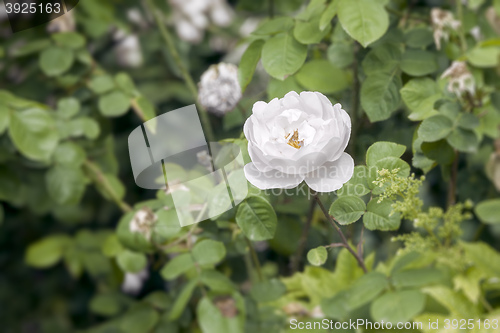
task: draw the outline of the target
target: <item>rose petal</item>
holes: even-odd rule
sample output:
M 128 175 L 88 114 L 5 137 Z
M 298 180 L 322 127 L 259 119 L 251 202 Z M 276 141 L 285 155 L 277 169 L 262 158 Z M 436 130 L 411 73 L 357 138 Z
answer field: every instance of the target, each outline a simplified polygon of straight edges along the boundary
M 326 163 L 321 167 L 306 175 L 305 180 L 309 187 L 316 192 L 331 192 L 339 189 L 352 177 L 354 170 L 354 162 L 351 156 L 344 152 L 336 161 Z
M 253 185 L 258 188 L 262 190 L 277 188 L 281 188 L 286 189 L 293 188 L 302 182 L 304 178 L 300 176 L 296 175 L 291 175 L 285 174 L 276 170 L 272 170 L 267 172 L 261 172 L 255 167 L 253 163 L 249 163 L 244 166 L 244 171 L 246 179 Z

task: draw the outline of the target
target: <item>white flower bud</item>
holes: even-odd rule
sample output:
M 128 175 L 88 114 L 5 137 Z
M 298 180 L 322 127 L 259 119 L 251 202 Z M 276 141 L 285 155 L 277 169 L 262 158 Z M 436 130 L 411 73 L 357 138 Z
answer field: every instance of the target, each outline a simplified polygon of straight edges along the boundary
M 453 14 L 449 11 L 443 10 L 439 8 L 433 8 L 431 11 L 431 21 L 433 26 L 434 32 L 434 40 L 438 51 L 441 47 L 441 39 L 448 40 L 449 38 L 449 30 L 456 31 L 461 25 L 461 21 L 455 20 Z
M 133 233 L 139 233 L 143 235 L 148 240 L 150 240 L 153 227 L 157 220 L 157 215 L 152 212 L 148 207 L 144 207 L 135 213 L 135 214 L 130 222 L 129 226 L 129 230 Z
M 203 38 L 205 29 L 209 26 L 210 22 L 218 26 L 227 26 L 231 23 L 233 16 L 233 12 L 225 0 L 167 0 L 172 8 L 172 18 L 178 35 L 181 39 L 191 43 L 199 43 Z
M 125 273 L 123 282 L 122 283 L 121 288 L 124 293 L 132 295 L 137 295 L 143 287 L 144 281 L 148 279 L 149 275 L 148 270 L 144 269 L 137 273 Z
M 468 92 L 472 95 L 476 94 L 475 93 L 475 84 L 474 79 L 472 75 L 468 69 L 466 63 L 461 61 L 454 61 L 450 67 L 441 75 L 441 78 L 449 78 L 448 91 L 455 93 L 459 98 L 463 93 Z
M 211 66 L 201 77 L 199 85 L 199 101 L 201 105 L 207 109 L 207 111 L 219 116 L 221 116 L 235 108 L 242 96 L 241 88 L 238 81 L 237 66 L 232 64 L 220 63 L 221 64 Z
M 119 40 L 114 50 L 118 62 L 122 67 L 131 68 L 135 68 L 140 67 L 143 63 L 143 56 L 138 36 L 134 34 L 127 34 L 123 31 L 119 31 L 115 33 L 115 40 Z

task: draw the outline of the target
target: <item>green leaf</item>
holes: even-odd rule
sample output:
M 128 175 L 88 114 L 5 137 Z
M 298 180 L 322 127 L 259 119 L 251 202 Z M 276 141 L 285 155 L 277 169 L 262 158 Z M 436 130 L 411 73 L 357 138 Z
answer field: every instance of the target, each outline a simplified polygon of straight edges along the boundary
M 58 134 L 55 130 L 55 123 L 49 112 L 41 109 L 30 109 L 11 113 L 9 132 L 13 142 L 22 154 L 31 159 L 41 161 L 47 161 L 50 157 L 55 149 L 59 140 Z
M 196 262 L 200 265 L 213 265 L 218 263 L 224 258 L 226 254 L 226 250 L 224 245 L 222 242 L 216 241 L 210 239 L 206 239 L 196 243 L 192 250 L 192 254 Z
M 276 279 L 272 279 L 270 280 L 256 283 L 252 287 L 249 294 L 256 301 L 262 303 L 266 302 L 270 302 L 278 299 L 286 293 L 286 288 L 284 284 L 280 280 Z
M 137 91 L 134 83 L 132 79 L 127 73 L 121 72 L 116 75 L 114 79 L 117 87 L 123 91 L 125 93 L 131 96 L 140 96 L 139 92 Z
M 172 259 L 164 266 L 160 272 L 162 277 L 167 280 L 174 280 L 182 274 L 188 271 L 195 266 L 195 264 L 192 255 L 189 253 L 184 253 L 177 256 Z
M 462 128 L 472 130 L 476 128 L 480 125 L 479 118 L 475 115 L 471 113 L 460 112 L 459 116 L 457 119 L 457 125 Z
M 394 157 L 399 158 L 404 154 L 406 150 L 406 146 L 398 144 L 391 142 L 387 142 L 381 141 L 373 144 L 368 148 L 366 155 L 366 162 L 367 166 L 375 166 L 377 162 L 384 158 L 390 157 Z
M 446 140 L 440 140 L 435 142 L 423 142 L 421 146 L 422 151 L 425 155 L 427 157 L 435 161 L 440 164 L 444 165 L 448 165 L 452 163 L 455 157 L 455 152 L 447 142 Z
M 159 320 L 159 314 L 154 309 L 147 305 L 140 305 L 131 308 L 123 317 L 120 321 L 120 332 L 129 333 L 139 333 L 150 332 Z
M 489 224 L 500 224 L 500 199 L 492 199 L 486 200 L 481 202 L 476 206 L 474 210 L 479 219 L 484 223 Z
M 339 68 L 344 68 L 351 65 L 354 60 L 354 54 L 353 47 L 351 43 L 346 43 L 343 42 L 331 44 L 328 48 L 327 53 L 327 57 L 330 62 Z
M 305 61 L 307 54 L 307 46 L 299 43 L 293 36 L 291 33 L 281 33 L 266 41 L 262 50 L 262 63 L 265 70 L 272 76 L 280 80 L 284 80 L 289 75 L 293 74 L 299 70 Z
M 82 147 L 81 147 L 75 143 L 71 142 L 65 142 L 59 145 L 58 145 L 54 153 L 53 157 L 55 163 L 60 165 L 67 166 L 78 167 L 82 165 L 86 158 L 86 154 Z
M 388 280 L 386 276 L 380 273 L 376 272 L 370 272 L 363 276 L 359 279 L 354 282 L 349 291 L 349 295 L 347 303 L 348 308 L 352 310 L 356 309 L 370 302 L 386 289 L 389 287 Z
M 58 47 L 51 47 L 44 50 L 40 55 L 39 61 L 39 65 L 41 69 L 47 76 L 52 77 L 62 75 L 70 69 L 74 62 L 74 53 L 70 50 L 66 48 Z
M 100 97 L 98 103 L 99 109 L 102 115 L 109 117 L 115 117 L 120 116 L 126 113 L 130 107 L 130 103 L 131 101 L 129 97 L 123 93 L 119 91 L 114 91 Z
M 339 321 L 343 321 L 349 318 L 349 314 L 350 310 L 347 305 L 349 301 L 350 297 L 349 291 L 345 290 L 341 291 L 334 296 L 330 298 L 321 298 L 321 308 L 325 315 L 329 318 L 331 318 Z
M 407 74 L 414 76 L 424 76 L 436 72 L 438 68 L 437 59 L 435 54 L 431 52 L 422 50 L 415 50 L 409 49 L 403 54 L 401 64 L 401 69 Z
M 269 99 L 276 98 L 281 98 L 285 96 L 288 92 L 293 91 L 299 92 L 302 91 L 302 88 L 297 82 L 293 76 L 290 76 L 283 81 L 272 78 L 269 82 L 267 88 L 267 95 Z
M 208 297 L 203 297 L 198 304 L 196 312 L 200 328 L 203 333 L 244 333 L 244 319 L 240 314 L 235 316 L 229 313 L 224 313 L 216 306 L 212 302 Z
M 392 202 L 388 200 L 385 200 L 378 204 L 378 199 L 374 198 L 368 203 L 367 207 L 367 211 L 363 218 L 363 222 L 365 226 L 368 230 L 377 230 L 386 231 L 395 230 L 399 229 L 401 221 L 399 213 L 392 213 Z
M 417 78 L 409 81 L 400 91 L 403 100 L 406 105 L 412 112 L 409 116 L 409 120 L 422 120 L 438 113 L 434 108 L 435 102 L 441 97 L 441 93 L 439 87 L 435 81 L 429 78 Z
M 50 39 L 38 39 L 36 40 L 30 41 L 23 45 L 17 48 L 12 48 L 10 51 L 10 55 L 13 57 L 21 57 L 29 55 L 34 53 L 38 53 L 43 50 L 53 45 Z
M 268 201 L 260 197 L 255 196 L 251 196 L 239 205 L 236 215 L 236 221 L 238 225 L 249 239 L 255 241 L 267 240 L 273 238 L 276 230 L 277 221 L 277 217 L 272 206 L 270 205 Z
M 443 280 L 444 274 L 440 270 L 433 268 L 422 268 L 418 269 L 412 269 L 400 271 L 395 273 L 392 277 L 392 282 L 394 286 L 398 288 L 407 287 L 419 287 L 432 284 L 436 284 Z
M 388 73 L 392 73 L 398 68 L 401 61 L 401 51 L 399 46 L 392 44 L 383 44 L 371 50 L 365 57 L 362 63 L 362 67 L 365 74 L 369 76 L 376 73 L 383 72 Z
M 372 317 L 375 321 L 382 322 L 380 321 L 389 322 L 395 324 L 399 322 L 407 322 L 422 312 L 425 306 L 425 297 L 419 290 L 406 290 L 402 291 L 388 292 L 377 299 L 371 304 L 370 311 Z
M 473 131 L 461 128 L 454 128 L 450 135 L 447 138 L 448 143 L 454 148 L 461 152 L 472 153 L 476 152 L 479 145 L 479 139 L 475 132 Z
M 467 60 L 474 66 L 481 68 L 485 68 L 494 67 L 498 65 L 499 61 L 500 51 L 500 47 L 486 47 L 476 46 L 466 54 Z
M 296 21 L 293 33 L 296 40 L 305 45 L 319 43 L 325 37 L 329 30 L 325 28 L 324 30 L 320 29 L 320 16 L 316 16 L 311 19 L 306 21 L 298 20 Z
M 258 36 L 264 36 L 276 34 L 281 32 L 285 32 L 292 29 L 294 25 L 294 20 L 290 17 L 278 17 L 265 22 L 256 29 L 252 34 Z
M 265 42 L 262 40 L 256 40 L 249 45 L 242 56 L 240 63 L 238 67 L 238 78 L 242 91 L 245 91 L 247 86 L 251 81 L 255 71 L 257 65 L 261 57 L 262 49 Z
M 124 251 L 124 248 L 120 242 L 116 234 L 111 234 L 111 235 L 107 237 L 102 246 L 101 250 L 104 255 L 108 257 L 115 257 L 120 253 Z
M 2 104 L 0 104 L 0 135 L 2 135 L 7 129 L 9 125 L 10 121 L 10 112 L 7 106 Z
M 328 94 L 344 90 L 349 86 L 349 80 L 345 72 L 336 67 L 330 62 L 324 59 L 318 59 L 316 60 L 312 60 L 308 62 L 299 70 L 295 76 L 297 82 L 309 90 L 313 91 L 317 91 Z
M 69 49 L 77 49 L 81 48 L 85 46 L 86 40 L 84 36 L 76 32 L 62 32 L 60 33 L 56 33 L 51 36 L 57 45 L 62 47 L 66 47 Z
M 110 317 L 115 315 L 119 313 L 122 307 L 120 297 L 116 294 L 96 294 L 91 300 L 89 305 L 90 311 L 96 314 L 103 316 Z
M 434 142 L 446 138 L 451 132 L 453 128 L 453 122 L 447 117 L 443 115 L 436 115 L 429 118 L 425 119 L 421 124 L 418 130 L 418 136 L 425 142 Z
M 324 264 L 326 262 L 328 255 L 326 248 L 322 246 L 315 248 L 308 251 L 307 255 L 307 259 L 310 264 L 314 266 L 320 266 Z
M 398 71 L 394 71 L 393 73 L 388 73 L 380 72 L 367 77 L 367 78 L 363 83 L 361 89 L 361 104 L 371 122 L 381 121 L 389 118 L 394 111 L 398 108 L 401 102 L 399 91 L 402 85 Z
M 426 27 L 419 27 L 410 30 L 405 33 L 405 42 L 407 46 L 414 48 L 424 48 L 432 44 L 434 40 L 433 39 L 432 30 Z
M 491 277 L 496 277 L 500 276 L 500 253 L 499 253 L 489 245 L 481 242 L 477 243 L 468 243 L 462 242 L 461 245 L 464 249 L 467 260 L 472 264 L 488 274 Z
M 51 198 L 56 202 L 62 205 L 73 205 L 79 203 L 84 193 L 86 186 L 86 179 L 81 169 L 77 167 L 73 166 L 56 165 L 47 172 L 45 179 L 47 187 L 47 190 Z
M 319 27 L 322 31 L 323 30 L 328 26 L 330 25 L 332 20 L 337 14 L 337 0 L 332 0 L 326 9 L 321 16 L 319 23 Z
M 346 184 L 344 184 L 342 188 L 335 193 L 339 196 L 364 196 L 370 192 L 369 186 L 367 182 L 368 170 L 366 166 L 361 165 L 355 166 L 353 176 Z
M 215 292 L 230 293 L 234 291 L 236 287 L 228 277 L 218 271 L 214 270 L 202 270 L 200 277 L 201 282 Z
M 186 307 L 195 289 L 198 284 L 198 279 L 193 279 L 186 283 L 176 299 L 168 315 L 169 320 L 172 321 L 176 320 L 179 318 Z
M 115 87 L 115 83 L 112 77 L 108 75 L 98 75 L 100 76 L 95 76 L 91 78 L 91 79 L 88 83 L 88 87 L 95 93 L 100 95 L 110 91 L 114 89 Z
M 60 261 L 64 253 L 67 246 L 71 243 L 71 239 L 65 235 L 53 235 L 37 241 L 29 245 L 25 255 L 25 260 L 27 265 L 38 268 L 46 268 L 54 265 Z
M 423 288 L 423 292 L 431 296 L 449 310 L 452 316 L 457 316 L 461 318 L 465 318 L 470 317 L 474 318 L 478 316 L 480 312 L 477 305 L 472 304 L 462 293 L 458 293 L 450 288 L 440 285 L 436 286 Z
M 365 47 L 379 39 L 387 30 L 389 26 L 389 18 L 387 13 L 384 8 L 382 3 L 371 0 L 338 0 L 337 10 L 340 22 L 345 31 L 354 39 L 361 43 Z
M 356 196 L 343 196 L 335 200 L 331 206 L 329 212 L 335 219 L 339 224 L 344 225 L 350 224 L 355 222 L 360 219 L 365 212 L 366 208 L 366 204 L 363 200 Z
M 80 103 L 76 98 L 70 98 L 64 98 L 59 100 L 57 104 L 57 115 L 64 119 L 69 119 L 73 117 L 79 113 L 81 108 Z
M 134 101 L 137 105 L 145 120 L 150 120 L 156 117 L 156 113 L 154 105 L 145 97 L 144 96 L 140 96 Z M 146 126 L 150 125 L 148 123 Z
M 118 266 L 125 272 L 136 273 L 140 271 L 146 267 L 147 263 L 147 259 L 145 255 L 141 253 L 135 252 L 128 250 L 124 250 L 118 254 L 117 259 Z

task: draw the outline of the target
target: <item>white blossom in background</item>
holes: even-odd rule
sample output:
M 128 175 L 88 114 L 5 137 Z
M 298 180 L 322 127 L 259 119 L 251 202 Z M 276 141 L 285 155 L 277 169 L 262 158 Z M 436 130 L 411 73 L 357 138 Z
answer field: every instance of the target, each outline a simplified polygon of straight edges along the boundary
M 196 154 L 198 162 L 210 171 L 212 171 L 213 168 L 212 163 L 212 158 L 208 152 L 207 150 L 202 150 L 204 151 L 201 151 Z
M 129 226 L 129 230 L 133 233 L 139 233 L 143 235 L 148 240 L 150 240 L 152 232 L 153 227 L 157 220 L 157 216 L 153 212 L 152 210 L 147 207 L 144 207 L 136 212 L 130 222 Z
M 339 189 L 352 177 L 354 169 L 354 162 L 351 156 L 344 152 L 349 141 L 351 130 L 351 121 L 349 116 L 342 108 L 340 104 L 333 105 L 324 94 L 316 92 L 303 92 L 299 94 L 293 91 L 279 99 L 275 98 L 268 103 L 261 101 L 255 103 L 251 115 L 244 124 L 244 133 L 248 141 L 248 151 L 252 162 L 244 166 L 245 176 L 250 183 L 260 189 L 282 188 L 286 189 L 296 187 L 304 180 L 311 189 L 318 192 L 331 192 Z
M 469 32 L 473 38 L 477 41 L 481 41 L 483 38 L 480 27 L 478 26 L 474 26 Z
M 431 11 L 431 20 L 434 32 L 433 34 L 435 43 L 438 50 L 441 49 L 441 40 L 443 39 L 449 41 L 450 31 L 455 31 L 461 26 L 461 22 L 458 20 L 456 20 L 451 12 L 437 8 L 433 8 Z
M 143 56 L 139 38 L 136 34 L 129 34 L 122 30 L 117 30 L 114 34 L 114 39 L 117 43 L 114 48 L 114 52 L 118 63 L 123 67 L 128 68 L 135 68 L 140 67 L 143 63 Z
M 208 70 L 204 72 L 198 85 L 199 87 L 199 102 L 207 111 L 216 115 L 221 116 L 235 108 L 242 96 L 241 88 L 238 79 L 238 69 L 236 65 L 225 63 L 218 63 L 220 64 L 210 66 Z
M 205 30 L 211 22 L 219 27 L 226 27 L 232 22 L 233 16 L 233 12 L 225 0 L 167 0 L 172 7 L 173 15 L 172 15 L 177 34 L 181 39 L 191 43 L 199 43 L 203 38 Z
M 450 67 L 441 75 L 441 78 L 445 78 L 449 79 L 448 87 L 448 91 L 453 93 L 460 97 L 462 94 L 467 92 L 474 96 L 475 92 L 475 82 L 473 77 L 471 73 L 468 69 L 466 63 L 461 61 L 454 61 Z
M 70 32 L 75 31 L 76 27 L 76 21 L 72 10 L 50 21 L 48 25 L 47 26 L 47 31 L 52 33 L 63 32 Z
M 131 295 L 137 295 L 140 291 L 145 281 L 149 278 L 149 274 L 146 268 L 141 271 L 137 273 L 125 273 L 123 283 L 122 281 L 121 290 L 125 293 Z

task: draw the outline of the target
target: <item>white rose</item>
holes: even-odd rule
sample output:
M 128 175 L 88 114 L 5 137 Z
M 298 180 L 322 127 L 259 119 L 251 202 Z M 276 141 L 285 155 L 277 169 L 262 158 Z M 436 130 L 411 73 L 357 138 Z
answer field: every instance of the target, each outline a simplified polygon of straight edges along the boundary
M 268 103 L 260 101 L 255 103 L 253 107 L 253 113 L 246 121 L 244 127 L 244 133 L 249 142 L 248 149 L 252 163 L 247 164 L 244 169 L 246 177 L 250 183 L 260 189 L 283 188 L 293 188 L 305 180 L 309 187 L 318 192 L 330 192 L 339 189 L 352 177 L 354 169 L 354 162 L 350 155 L 344 152 L 350 138 L 351 124 L 349 115 L 342 109 L 340 104 L 333 105 L 323 94 L 316 92 L 303 92 L 299 95 L 292 91 L 280 99 L 275 98 Z

